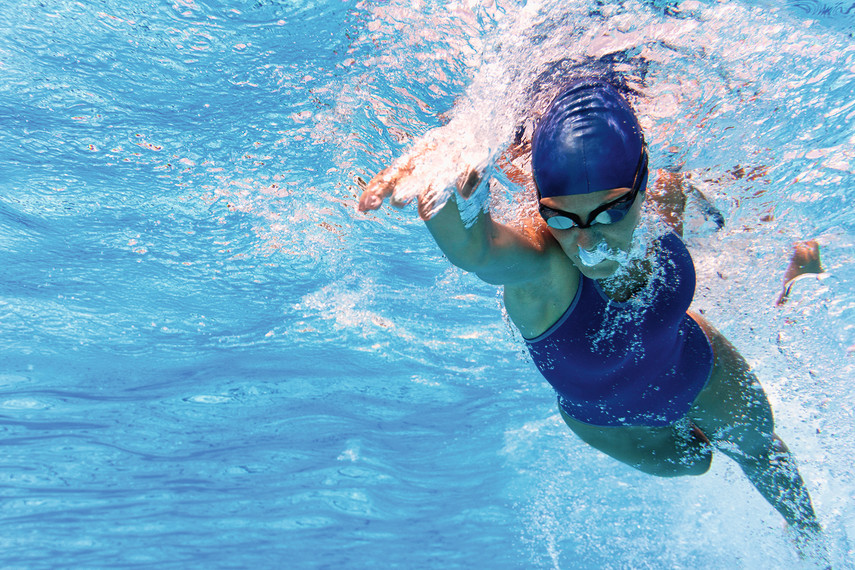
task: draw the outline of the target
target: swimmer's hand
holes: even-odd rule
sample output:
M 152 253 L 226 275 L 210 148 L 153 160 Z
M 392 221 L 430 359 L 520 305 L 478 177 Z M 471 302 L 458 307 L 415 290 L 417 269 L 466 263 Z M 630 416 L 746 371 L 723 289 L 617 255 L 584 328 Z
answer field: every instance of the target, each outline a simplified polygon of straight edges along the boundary
M 363 191 L 360 197 L 358 209 L 363 212 L 379 209 L 382 205 L 383 201 L 388 198 L 391 205 L 397 208 L 402 208 L 409 203 L 411 199 L 401 197 L 396 191 L 399 186 L 413 182 L 411 179 L 416 166 L 417 157 L 405 156 L 377 174 L 372 180 L 363 186 Z M 435 192 L 430 185 L 418 192 L 418 209 L 420 217 L 424 220 L 430 219 L 448 201 L 449 193 Z M 465 199 L 469 198 L 478 186 L 481 180 L 481 173 L 476 169 L 467 166 L 464 172 L 457 177 L 455 188 L 458 194 Z
M 359 211 L 364 212 L 379 209 L 387 197 L 391 205 L 400 208 L 404 207 L 409 201 L 396 198 L 394 193 L 396 186 L 400 184 L 401 180 L 411 175 L 415 167 L 413 158 L 404 161 L 400 159 L 374 176 L 363 188 L 358 207 Z
M 420 216 L 426 220 L 431 219 L 450 202 L 455 190 L 464 200 L 478 188 L 483 178 L 482 174 L 492 162 L 492 149 L 477 132 L 468 125 L 453 121 L 431 130 L 417 140 L 412 147 L 366 184 L 359 201 L 359 210 L 364 212 L 379 209 L 387 198 L 392 206 L 401 208 L 414 200 L 418 202 Z

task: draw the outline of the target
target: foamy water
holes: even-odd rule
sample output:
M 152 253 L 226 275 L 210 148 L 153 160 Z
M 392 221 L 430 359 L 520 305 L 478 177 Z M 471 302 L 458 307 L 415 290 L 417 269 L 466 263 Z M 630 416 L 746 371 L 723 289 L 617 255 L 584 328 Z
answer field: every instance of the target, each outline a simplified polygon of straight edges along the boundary
M 439 204 L 464 166 L 486 167 L 496 173 L 492 201 L 483 187 L 471 208 L 489 207 L 506 219 L 533 205 L 494 165 L 530 108 L 548 103 L 548 90 L 531 95 L 526 85 L 556 60 L 612 56 L 641 94 L 635 99 L 650 145 L 651 168 L 678 165 L 725 217 L 725 228 L 712 232 L 698 203 L 690 201 L 686 236 L 699 274 L 695 305 L 733 341 L 754 367 L 775 408 L 779 432 L 796 454 L 829 539 L 836 567 L 851 567 L 855 512 L 852 507 L 853 375 L 853 137 L 855 57 L 848 15 L 843 4 L 654 2 L 601 6 L 596 2 L 227 2 L 181 0 L 135 3 L 13 2 L 0 5 L 0 149 L 4 165 L 0 179 L 0 325 L 0 424 L 3 436 L 1 561 L 8 567 L 239 567 L 568 568 L 758 568 L 798 566 L 777 516 L 724 457 L 704 477 L 661 481 L 633 471 L 586 447 L 564 428 L 549 388 L 502 317 L 497 290 L 449 266 L 410 207 L 367 215 L 356 212 L 357 182 L 433 140 L 411 184 L 400 188 L 402 201 L 431 186 Z M 787 306 L 774 308 L 790 244 L 807 236 L 820 239 L 826 275 L 798 282 Z

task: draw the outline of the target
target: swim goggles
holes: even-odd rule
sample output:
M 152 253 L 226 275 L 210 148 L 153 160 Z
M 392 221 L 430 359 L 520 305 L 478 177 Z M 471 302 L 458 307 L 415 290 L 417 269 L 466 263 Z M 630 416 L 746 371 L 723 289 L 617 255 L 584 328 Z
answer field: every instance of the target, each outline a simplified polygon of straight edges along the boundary
M 584 223 L 576 214 L 552 208 L 539 204 L 539 213 L 549 227 L 561 230 L 567 230 L 575 227 L 585 229 L 597 224 L 611 224 L 621 221 L 629 211 L 641 189 L 641 185 L 647 171 L 648 157 L 647 148 L 645 143 L 641 153 L 630 192 L 596 208 L 588 216 Z

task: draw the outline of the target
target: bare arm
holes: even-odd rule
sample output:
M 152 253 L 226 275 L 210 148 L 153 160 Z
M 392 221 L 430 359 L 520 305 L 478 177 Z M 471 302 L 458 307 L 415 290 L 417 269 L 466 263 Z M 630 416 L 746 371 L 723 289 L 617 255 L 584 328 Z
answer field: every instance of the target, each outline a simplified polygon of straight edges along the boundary
M 525 338 L 533 338 L 542 333 L 560 317 L 574 297 L 578 286 L 579 273 L 540 219 L 521 219 L 517 227 L 499 223 L 488 212 L 480 212 L 469 228 L 464 224 L 454 196 L 441 204 L 437 202 L 441 193 L 432 192 L 430 187 L 424 187 L 418 196 L 419 213 L 437 244 L 453 264 L 476 275 L 487 283 L 504 286 L 504 301 L 509 316 Z M 418 185 L 414 177 L 421 154 L 417 151 L 400 159 L 379 173 L 366 186 L 360 198 L 359 210 L 366 211 L 379 209 L 386 197 L 393 206 L 402 207 L 407 200 L 396 197 L 396 186 L 403 183 L 410 188 Z M 478 173 L 470 168 L 456 183 L 457 193 L 465 199 L 470 196 L 480 181 Z
M 472 225 L 466 227 L 460 216 L 455 197 L 451 198 L 431 217 L 427 213 L 435 210 L 435 205 L 429 201 L 434 194 L 425 191 L 419 198 L 419 211 L 436 243 L 453 264 L 467 271 L 474 273 L 485 282 L 502 285 L 518 285 L 541 279 L 549 273 L 549 252 L 557 247 L 543 224 L 529 224 L 522 229 L 516 229 L 493 220 L 489 213 L 481 212 Z M 360 198 L 360 210 L 364 211 L 378 209 L 388 196 L 392 205 L 401 206 L 394 198 L 394 190 L 399 181 L 412 173 L 412 168 L 405 164 L 381 172 L 370 182 Z M 478 173 L 473 170 L 461 178 L 457 185 L 458 194 L 468 197 L 478 185 L 480 179 Z
M 451 198 L 437 214 L 425 222 L 434 239 L 451 263 L 467 271 L 474 273 L 485 282 L 500 285 L 519 285 L 532 281 L 534 276 L 542 276 L 548 273 L 548 253 L 551 243 L 551 238 L 546 231 L 538 227 L 518 229 L 496 222 L 488 212 L 480 212 L 472 225 L 467 228 L 461 219 L 455 198 Z
M 679 235 L 683 236 L 683 220 L 688 196 L 692 196 L 698 209 L 705 219 L 719 229 L 724 226 L 725 221 L 723 216 L 700 190 L 696 188 L 685 174 L 659 170 L 657 180 L 648 190 L 648 197 L 655 206 L 664 222 L 669 226 Z
M 656 206 L 663 220 L 669 226 L 679 235 L 683 235 L 683 215 L 686 203 L 686 199 L 682 176 L 678 173 L 669 172 L 662 170 L 652 188 L 648 189 L 648 197 Z

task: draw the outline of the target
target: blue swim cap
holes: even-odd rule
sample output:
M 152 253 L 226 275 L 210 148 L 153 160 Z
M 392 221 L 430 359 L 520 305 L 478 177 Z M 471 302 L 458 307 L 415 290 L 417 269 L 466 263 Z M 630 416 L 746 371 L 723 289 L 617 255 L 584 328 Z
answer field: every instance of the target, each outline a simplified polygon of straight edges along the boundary
M 539 122 L 532 139 L 532 169 L 536 186 L 541 197 L 583 194 L 621 187 L 632 187 L 642 150 L 644 140 L 640 125 L 629 103 L 615 87 L 598 78 L 583 78 L 572 82 L 556 97 Z M 646 186 L 646 178 L 642 183 L 642 192 Z

